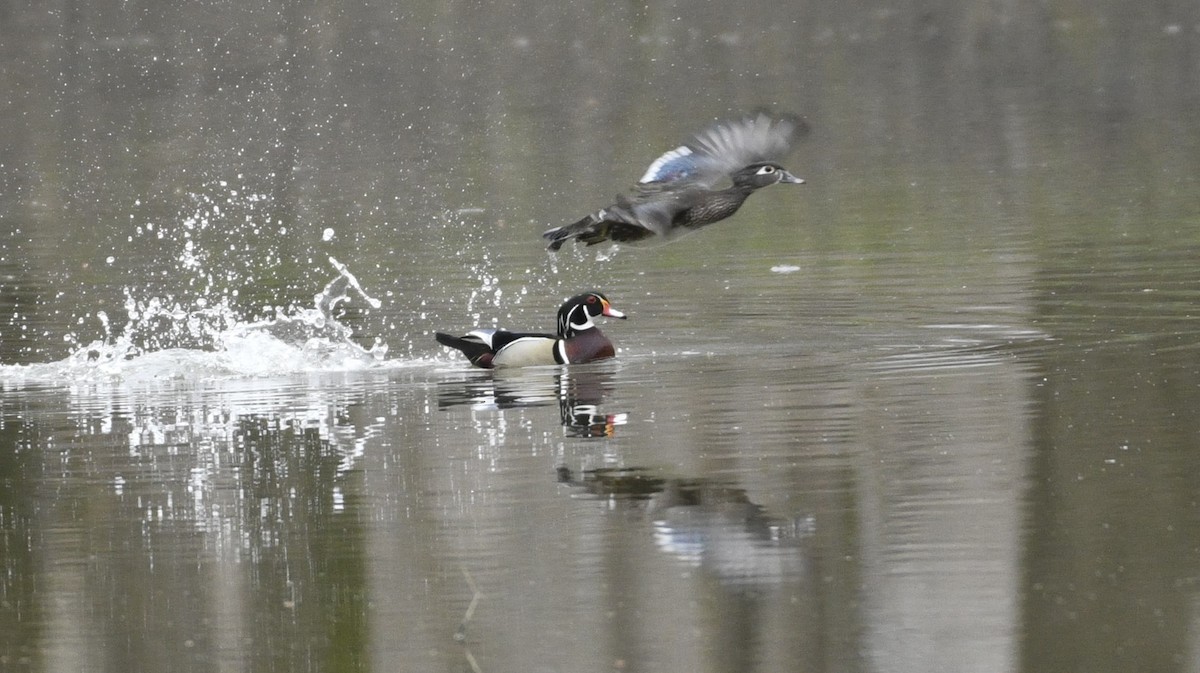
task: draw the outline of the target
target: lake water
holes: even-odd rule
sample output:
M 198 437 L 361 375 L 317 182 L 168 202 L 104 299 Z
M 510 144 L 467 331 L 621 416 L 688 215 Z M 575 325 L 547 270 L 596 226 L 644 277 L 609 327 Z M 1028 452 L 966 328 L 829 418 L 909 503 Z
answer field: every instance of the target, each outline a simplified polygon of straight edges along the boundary
M 0 554 L 0 671 L 1200 671 L 1200 336 L 1200 15 L 1192 4 L 1074 6 L 973 3 L 851 8 L 830 2 L 721 5 L 301 5 L 120 3 L 0 8 Z M 803 114 L 813 130 L 784 164 L 809 184 L 762 190 L 734 218 L 664 246 L 544 249 L 539 233 L 605 205 L 658 155 L 710 121 L 762 106 Z M 630 318 L 601 322 L 619 357 L 591 365 L 485 372 L 437 346 L 432 332 L 492 325 L 547 331 L 563 298 L 594 287 Z

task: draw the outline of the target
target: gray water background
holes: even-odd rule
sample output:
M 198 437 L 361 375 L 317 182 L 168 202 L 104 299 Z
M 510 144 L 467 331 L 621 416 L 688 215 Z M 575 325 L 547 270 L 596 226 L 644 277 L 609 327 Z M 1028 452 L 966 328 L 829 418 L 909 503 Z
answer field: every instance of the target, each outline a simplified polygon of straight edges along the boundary
M 638 3 L 164 3 L 125 2 L 0 3 L 0 585 L 0 669 L 19 671 L 1130 671 L 1200 671 L 1197 310 L 1200 242 L 1200 7 L 1190 2 Z M 711 121 L 760 107 L 799 112 L 813 129 L 785 164 L 809 184 L 762 191 L 733 219 L 664 247 L 543 251 L 539 233 L 604 205 L 660 153 Z M 601 325 L 620 348 L 616 361 L 576 368 L 497 374 L 473 371 L 432 342 L 432 331 L 491 324 L 547 330 L 562 298 L 594 286 L 631 317 Z M 251 341 L 223 351 L 230 333 L 308 308 L 336 272 L 329 257 L 344 263 L 380 307 L 353 296 L 335 311 L 353 343 L 385 356 L 330 358 L 310 342 Z

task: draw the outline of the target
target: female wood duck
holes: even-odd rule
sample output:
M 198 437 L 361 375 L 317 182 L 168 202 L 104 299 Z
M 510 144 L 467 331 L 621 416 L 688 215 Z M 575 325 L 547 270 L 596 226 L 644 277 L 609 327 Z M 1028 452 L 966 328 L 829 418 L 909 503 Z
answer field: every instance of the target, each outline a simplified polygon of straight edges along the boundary
M 796 136 L 808 129 L 799 118 L 787 115 L 776 118 L 764 113 L 739 119 L 720 122 L 693 137 L 690 142 L 667 152 L 654 161 L 630 194 L 617 197 L 616 203 L 572 224 L 548 230 L 542 236 L 550 241 L 548 249 L 556 252 L 568 239 L 576 238 L 589 246 L 607 240 L 618 242 L 634 242 L 657 237 L 667 239 L 676 234 L 696 229 L 732 216 L 753 191 L 774 184 L 803 184 L 804 180 L 792 175 L 778 163 L 788 152 Z M 720 189 L 715 187 L 726 179 L 733 185 Z
M 568 299 L 557 312 L 557 335 L 534 333 L 520 333 L 494 329 L 475 329 L 461 338 L 437 331 L 435 338 L 441 344 L 461 351 L 474 365 L 484 368 L 565 364 L 578 364 L 612 357 L 616 354 L 614 346 L 592 321 L 593 317 L 604 316 L 623 319 L 627 316 L 612 307 L 606 297 L 598 292 L 587 292 Z

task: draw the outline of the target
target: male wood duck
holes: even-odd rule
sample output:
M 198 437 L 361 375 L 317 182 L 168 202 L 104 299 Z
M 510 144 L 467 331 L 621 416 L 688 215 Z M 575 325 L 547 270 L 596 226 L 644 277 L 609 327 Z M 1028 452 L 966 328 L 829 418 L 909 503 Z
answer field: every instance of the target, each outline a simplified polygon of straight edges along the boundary
M 739 119 L 720 122 L 695 135 L 691 141 L 667 152 L 654 161 L 630 194 L 618 196 L 616 202 L 572 224 L 547 230 L 543 235 L 549 242 L 548 249 L 555 252 L 568 240 L 574 238 L 591 245 L 605 241 L 633 242 L 656 238 L 664 239 L 720 221 L 733 215 L 753 191 L 773 184 L 803 184 L 804 180 L 791 174 L 777 162 L 786 156 L 795 138 L 808 130 L 803 121 L 791 115 L 773 117 L 765 112 Z M 716 187 L 726 179 L 733 184 L 723 188 Z
M 593 318 L 603 316 L 624 319 L 625 315 L 612 307 L 606 297 L 598 292 L 587 292 L 568 299 L 559 309 L 557 319 L 557 334 L 520 333 L 499 329 L 475 329 L 460 338 L 440 332 L 435 333 L 436 340 L 443 345 L 459 350 L 476 366 L 484 368 L 565 364 L 578 364 L 612 357 L 616 354 L 614 346 L 593 322 Z

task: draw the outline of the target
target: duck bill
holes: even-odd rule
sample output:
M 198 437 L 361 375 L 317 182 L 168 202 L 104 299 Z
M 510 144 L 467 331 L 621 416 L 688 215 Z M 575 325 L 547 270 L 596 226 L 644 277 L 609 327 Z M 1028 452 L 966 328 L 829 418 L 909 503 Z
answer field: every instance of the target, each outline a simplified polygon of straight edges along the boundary
M 627 315 L 611 307 L 611 306 L 607 301 L 603 301 L 603 306 L 602 315 L 609 317 L 621 319 L 625 319 Z
M 783 171 L 780 183 L 787 184 L 805 184 L 805 180 L 793 175 L 786 171 Z

